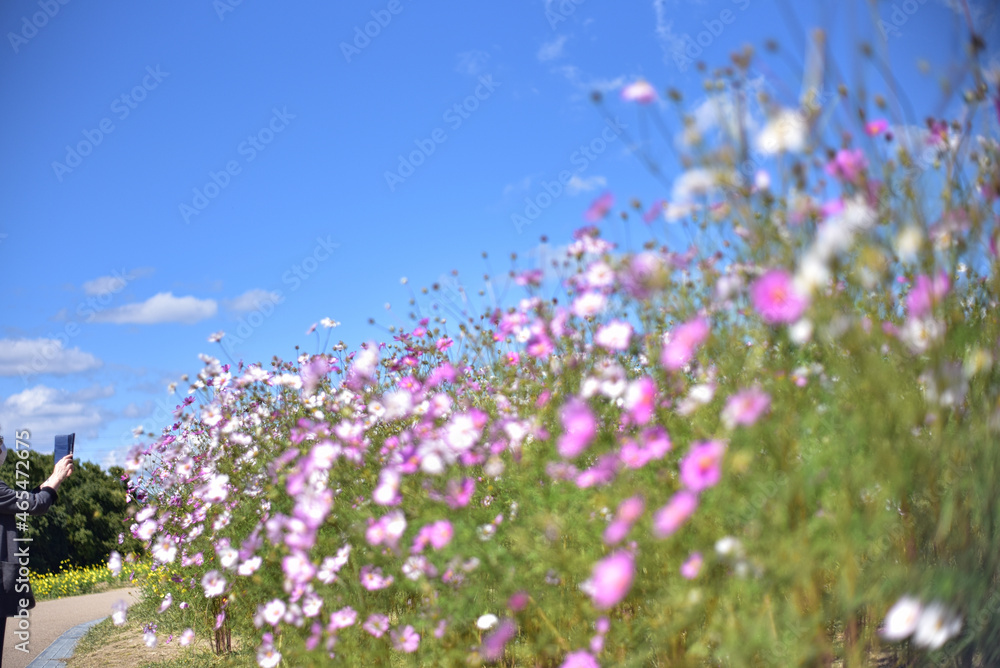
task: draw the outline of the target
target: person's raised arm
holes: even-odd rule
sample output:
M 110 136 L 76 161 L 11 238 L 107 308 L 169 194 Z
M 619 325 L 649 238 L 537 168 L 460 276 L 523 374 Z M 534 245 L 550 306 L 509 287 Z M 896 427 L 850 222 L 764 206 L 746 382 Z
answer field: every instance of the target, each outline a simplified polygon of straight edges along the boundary
M 40 485 L 40 487 L 48 487 L 56 491 L 60 484 L 73 473 L 73 454 L 65 456 L 55 463 L 54 470 L 47 480 Z

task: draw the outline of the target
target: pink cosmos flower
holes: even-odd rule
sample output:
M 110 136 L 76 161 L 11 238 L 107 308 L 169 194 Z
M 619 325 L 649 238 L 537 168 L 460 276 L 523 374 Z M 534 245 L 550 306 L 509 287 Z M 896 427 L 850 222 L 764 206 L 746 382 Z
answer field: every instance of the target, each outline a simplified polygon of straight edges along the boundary
M 381 568 L 376 568 L 369 564 L 361 567 L 359 576 L 362 586 L 369 591 L 374 591 L 386 588 L 392 584 L 394 580 L 393 575 L 385 576 L 383 574 Z
M 394 647 L 399 651 L 407 653 L 412 653 L 418 648 L 420 640 L 420 636 L 411 625 L 406 625 L 401 631 L 393 630 L 390 635 L 391 635 Z
M 578 651 L 569 653 L 560 668 L 600 668 L 600 665 L 594 656 L 585 650 Z
M 430 543 L 434 549 L 438 550 L 442 549 L 449 544 L 453 536 L 453 528 L 451 524 L 448 520 L 439 520 L 430 525 L 428 531 Z
M 564 432 L 558 439 L 557 448 L 560 455 L 566 458 L 572 458 L 577 456 L 587 448 L 597 434 L 597 423 L 587 403 L 574 396 L 564 406 L 560 415 Z
M 680 491 L 673 496 L 667 505 L 658 510 L 653 516 L 653 534 L 659 538 L 665 538 L 675 533 L 694 512 L 698 503 L 696 495 L 688 491 Z
M 311 580 L 316 573 L 316 567 L 312 564 L 307 555 L 300 553 L 294 553 L 283 558 L 282 563 L 283 570 L 287 579 L 291 582 L 297 584 L 304 584 Z
M 632 382 L 627 389 L 625 395 L 624 406 L 630 417 L 637 424 L 643 425 L 648 423 L 653 415 L 656 396 L 656 384 L 650 377 L 643 377 Z
M 371 613 L 363 626 L 364 630 L 374 637 L 379 638 L 389 629 L 389 618 L 385 615 L 375 613 Z
M 631 102 L 637 102 L 641 104 L 648 104 L 656 100 L 656 92 L 652 85 L 644 80 L 639 80 L 624 87 L 621 92 L 621 96 L 623 100 Z
M 664 428 L 657 426 L 646 430 L 642 433 L 642 437 L 645 442 L 645 449 L 649 454 L 651 459 L 661 459 L 671 450 L 672 444 L 669 435 Z
M 710 329 L 708 320 L 702 317 L 698 317 L 672 329 L 662 350 L 661 363 L 667 370 L 677 370 L 682 368 L 690 362 L 696 350 L 707 339 Z
M 873 136 L 882 134 L 888 131 L 889 127 L 888 121 L 885 119 L 878 119 L 868 122 L 865 126 L 865 131 L 868 136 Z
M 645 508 L 644 499 L 640 496 L 634 496 L 626 499 L 621 502 L 617 510 L 617 517 L 621 520 L 628 523 L 633 523 L 638 520 Z
M 327 629 L 332 632 L 338 629 L 346 628 L 353 625 L 356 621 L 357 617 L 357 613 L 350 605 L 332 613 Z
M 914 286 L 907 296 L 906 301 L 908 311 L 911 318 L 920 318 L 929 313 L 933 305 L 946 296 L 950 288 L 950 281 L 943 271 L 932 278 L 925 275 L 921 275 L 916 277 Z
M 644 223 L 649 224 L 660 217 L 663 212 L 665 203 L 663 200 L 659 200 L 654 202 L 648 211 L 643 214 L 643 219 Z
M 607 216 L 614 204 L 614 197 L 612 193 L 606 192 L 595 200 L 584 214 L 584 218 L 589 222 L 595 223 Z
M 683 564 L 680 568 L 680 572 L 685 578 L 690 580 L 696 578 L 703 564 L 703 558 L 700 552 L 693 552 Z
M 706 441 L 704 442 L 696 442 L 687 455 L 680 463 L 680 478 L 685 487 L 691 491 L 696 493 L 713 486 L 718 483 L 721 477 L 721 460 L 726 446 L 720 441 Z
M 783 270 L 777 269 L 768 272 L 756 280 L 751 287 L 751 298 L 755 308 L 764 320 L 770 324 L 790 323 L 799 319 L 807 305 L 807 299 L 795 289 L 791 276 Z
M 225 578 L 216 570 L 209 570 L 203 577 L 201 582 L 206 598 L 213 598 L 222 594 L 225 590 L 227 582 Z
M 512 619 L 503 619 L 495 630 L 483 639 L 482 652 L 483 657 L 488 661 L 497 661 L 503 656 L 504 650 L 508 642 L 513 638 L 517 631 L 517 625 Z
M 627 349 L 633 332 L 633 329 L 630 323 L 618 320 L 612 320 L 600 328 L 596 333 L 594 337 L 594 342 L 598 345 L 608 350 L 619 351 L 623 351 Z
M 633 582 L 635 565 L 633 555 L 624 551 L 617 551 L 597 563 L 594 567 L 591 580 L 592 590 L 592 596 L 595 606 L 602 609 L 610 608 L 618 603 L 628 594 Z
M 622 443 L 619 453 L 619 459 L 627 468 L 635 470 L 642 468 L 652 459 L 652 455 L 647 448 L 643 447 L 633 440 L 629 439 Z
M 631 528 L 631 524 L 620 520 L 615 520 L 608 525 L 603 535 L 604 542 L 608 545 L 614 545 L 622 541 L 628 533 Z
M 721 416 L 723 422 L 730 430 L 737 426 L 751 426 L 765 413 L 770 409 L 770 395 L 758 388 L 749 388 L 736 393 L 729 398 Z
M 827 164 L 825 169 L 829 174 L 846 182 L 854 183 L 868 164 L 863 152 L 859 149 L 840 149 L 832 161 Z
M 470 477 L 465 477 L 460 483 L 454 480 L 450 480 L 447 485 L 447 493 L 445 501 L 449 507 L 455 509 L 467 506 L 475 490 L 475 480 Z
M 525 591 L 522 590 L 514 593 L 509 597 L 507 605 L 510 610 L 514 612 L 518 612 L 524 609 L 527 605 L 530 599 L 530 595 Z

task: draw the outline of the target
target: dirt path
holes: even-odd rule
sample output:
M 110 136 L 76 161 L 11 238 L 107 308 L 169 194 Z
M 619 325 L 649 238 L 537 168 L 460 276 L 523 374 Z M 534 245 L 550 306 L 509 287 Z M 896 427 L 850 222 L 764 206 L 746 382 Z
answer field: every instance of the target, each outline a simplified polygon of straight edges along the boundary
M 135 588 L 127 588 L 92 594 L 39 602 L 31 611 L 28 619 L 27 638 L 27 653 L 18 649 L 14 646 L 24 641 L 17 635 L 19 623 L 17 618 L 8 618 L 3 646 L 3 668 L 24 668 L 62 634 L 80 624 L 105 617 L 112 613 L 112 604 L 120 599 L 130 605 L 138 600 L 139 590 Z

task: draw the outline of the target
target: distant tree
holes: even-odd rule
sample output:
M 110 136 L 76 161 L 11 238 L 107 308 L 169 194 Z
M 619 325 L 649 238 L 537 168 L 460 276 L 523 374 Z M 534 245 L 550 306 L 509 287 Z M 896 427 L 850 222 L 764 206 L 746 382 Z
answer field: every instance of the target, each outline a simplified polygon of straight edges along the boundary
M 121 467 L 112 467 L 106 472 L 94 463 L 77 461 L 73 475 L 62 484 L 57 492 L 58 500 L 45 515 L 28 517 L 28 530 L 22 534 L 33 539 L 30 545 L 31 569 L 36 572 L 43 573 L 57 571 L 64 560 L 68 560 L 74 566 L 89 566 L 104 562 L 112 550 L 123 552 L 138 551 L 142 546 L 131 537 L 126 521 L 126 489 L 122 479 L 124 472 Z M 29 489 L 39 486 L 53 470 L 53 454 L 42 454 L 29 449 L 27 460 L 30 464 L 28 481 Z M 14 489 L 18 489 L 14 462 L 19 456 L 12 449 L 0 471 L 0 478 Z M 123 542 L 119 544 L 119 535 L 123 535 Z

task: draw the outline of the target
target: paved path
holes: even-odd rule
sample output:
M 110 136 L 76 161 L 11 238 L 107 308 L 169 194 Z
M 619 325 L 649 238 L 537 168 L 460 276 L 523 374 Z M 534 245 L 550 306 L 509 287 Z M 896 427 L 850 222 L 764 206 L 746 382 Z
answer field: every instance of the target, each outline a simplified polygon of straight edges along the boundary
M 44 666 L 62 666 L 58 663 L 45 661 L 53 654 L 68 658 L 76 641 L 89 628 L 89 624 L 111 615 L 113 602 L 121 599 L 130 605 L 138 600 L 139 589 L 129 588 L 40 602 L 30 611 L 27 653 L 14 648 L 21 641 L 15 633 L 18 629 L 18 618 L 8 618 L 6 633 L 3 644 L 3 668 L 25 668 L 55 642 L 52 651 L 45 654 L 41 662 L 35 663 L 32 668 Z

